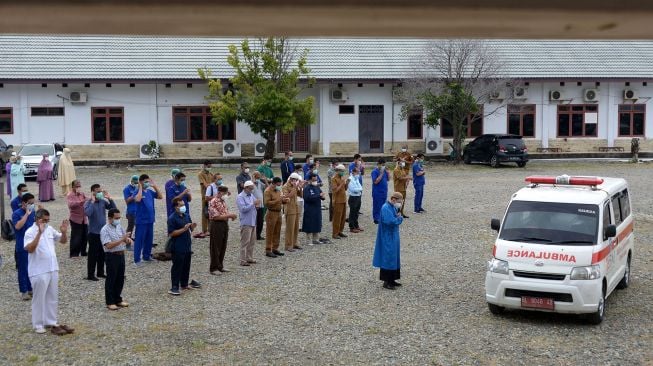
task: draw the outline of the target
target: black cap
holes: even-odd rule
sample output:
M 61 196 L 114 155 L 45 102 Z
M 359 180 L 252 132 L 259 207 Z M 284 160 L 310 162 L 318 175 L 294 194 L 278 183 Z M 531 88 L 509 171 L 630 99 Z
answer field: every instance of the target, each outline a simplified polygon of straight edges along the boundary
M 381 158 L 378 160 L 378 164 L 384 164 L 386 163 L 385 159 Z
M 272 181 L 276 184 L 277 183 L 282 183 L 282 179 L 279 177 L 274 177 Z

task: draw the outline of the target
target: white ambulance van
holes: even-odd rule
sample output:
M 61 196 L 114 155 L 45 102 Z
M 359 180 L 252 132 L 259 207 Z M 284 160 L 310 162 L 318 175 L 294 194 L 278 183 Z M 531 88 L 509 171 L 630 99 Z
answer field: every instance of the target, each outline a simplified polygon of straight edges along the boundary
M 506 308 L 577 314 L 586 314 L 590 323 L 597 324 L 603 321 L 605 315 L 606 299 L 615 288 L 622 289 L 628 287 L 630 279 L 630 266 L 634 248 L 633 221 L 628 183 L 622 178 L 575 177 L 564 175 L 559 177 L 537 176 L 526 177 L 528 185 L 513 194 L 502 221 L 493 218 L 490 226 L 499 233 L 493 248 L 493 258 L 488 261 L 485 284 L 486 298 L 490 311 L 494 314 L 499 314 Z

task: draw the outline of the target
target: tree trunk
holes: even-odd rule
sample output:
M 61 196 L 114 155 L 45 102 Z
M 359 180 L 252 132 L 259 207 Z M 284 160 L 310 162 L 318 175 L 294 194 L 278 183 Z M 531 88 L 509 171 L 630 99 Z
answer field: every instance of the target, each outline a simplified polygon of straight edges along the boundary
M 276 154 L 276 148 L 275 144 L 276 136 L 276 132 L 274 133 L 269 133 L 266 138 L 266 147 L 265 156 L 271 158 L 275 156 Z
M 454 136 L 453 140 L 453 144 L 455 152 L 454 159 L 451 161 L 455 164 L 459 164 L 462 160 L 462 156 L 463 152 L 462 149 L 462 145 L 463 139 L 461 134 L 462 126 L 458 126 L 454 124 L 453 129 L 453 136 Z

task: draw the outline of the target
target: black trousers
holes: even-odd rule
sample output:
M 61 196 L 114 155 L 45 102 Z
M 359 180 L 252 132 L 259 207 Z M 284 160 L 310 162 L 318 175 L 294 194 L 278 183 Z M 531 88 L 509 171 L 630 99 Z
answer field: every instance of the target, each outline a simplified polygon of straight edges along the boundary
M 87 242 L 88 224 L 78 224 L 71 221 L 70 224 L 71 228 L 70 245 L 70 257 L 76 257 L 81 255 L 86 257 L 87 253 Z
M 394 280 L 400 279 L 401 275 L 400 274 L 400 269 L 392 270 L 380 268 L 380 280 L 387 282 L 396 281 Z
M 126 232 L 131 233 L 131 236 L 130 236 L 133 240 L 134 236 L 135 218 L 135 215 L 133 214 L 126 214 L 126 217 L 128 221 L 128 225 L 126 231 Z
M 359 228 L 358 218 L 359 216 L 361 205 L 361 196 L 349 196 L 348 202 L 350 210 L 349 217 L 348 221 L 350 229 Z
M 101 239 L 99 234 L 89 233 L 88 238 L 89 248 L 87 264 L 87 274 L 89 278 L 96 276 L 94 273 L 97 273 L 97 276 L 104 276 L 104 251 L 101 243 Z
M 180 252 L 172 252 L 172 262 L 171 275 L 172 289 L 177 289 L 187 287 L 189 283 L 189 277 L 191 262 L 191 252 L 178 253 Z
M 333 220 L 333 195 L 331 192 L 327 195 L 329 195 L 329 221 L 332 222 Z
M 264 219 L 264 212 L 263 208 L 257 208 L 256 213 L 257 211 L 256 224 L 256 240 L 260 240 L 263 227 Z
M 106 273 L 107 277 L 105 283 L 105 300 L 107 305 L 116 305 L 122 301 L 121 293 L 123 289 L 125 276 L 125 262 L 124 253 L 118 254 L 109 252 L 105 253 Z

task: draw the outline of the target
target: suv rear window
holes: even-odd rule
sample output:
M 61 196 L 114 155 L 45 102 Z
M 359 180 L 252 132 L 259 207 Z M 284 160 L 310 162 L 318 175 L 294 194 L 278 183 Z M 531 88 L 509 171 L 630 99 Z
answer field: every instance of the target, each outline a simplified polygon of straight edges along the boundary
M 511 136 L 509 137 L 499 137 L 498 140 L 500 144 L 505 146 L 512 145 L 517 146 L 515 147 L 521 148 L 525 145 L 523 139 L 514 137 L 515 136 Z

